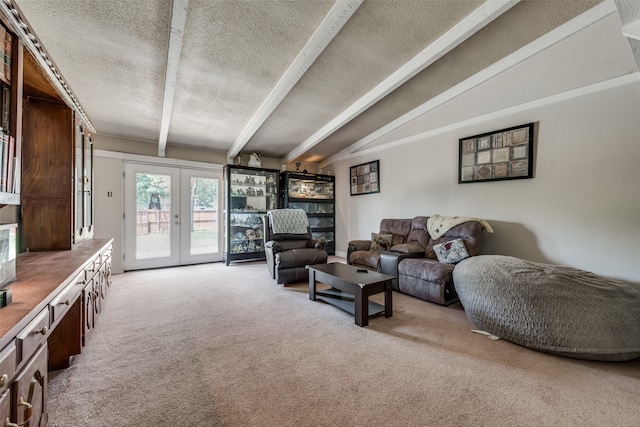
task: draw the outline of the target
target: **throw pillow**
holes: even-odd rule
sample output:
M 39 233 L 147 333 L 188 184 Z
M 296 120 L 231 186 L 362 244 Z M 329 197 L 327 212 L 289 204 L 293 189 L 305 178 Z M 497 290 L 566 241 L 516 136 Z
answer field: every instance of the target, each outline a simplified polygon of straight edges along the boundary
M 459 238 L 454 240 L 435 245 L 432 247 L 439 261 L 443 263 L 451 264 L 455 264 L 470 256 L 468 255 L 463 239 Z
M 392 238 L 393 236 L 389 234 L 385 234 L 371 233 L 371 243 L 370 250 L 379 251 L 388 251 L 391 247 Z

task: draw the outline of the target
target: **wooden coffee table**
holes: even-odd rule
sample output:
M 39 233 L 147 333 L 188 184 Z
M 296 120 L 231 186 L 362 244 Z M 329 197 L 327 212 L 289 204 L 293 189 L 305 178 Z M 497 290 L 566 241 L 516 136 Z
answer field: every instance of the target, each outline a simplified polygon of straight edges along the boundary
M 356 267 L 341 263 L 328 263 L 308 266 L 309 272 L 309 298 L 313 301 L 317 299 L 333 305 L 354 315 L 356 324 L 360 326 L 367 326 L 369 317 L 385 312 L 385 317 L 392 317 L 392 286 L 393 276 L 372 271 L 362 272 Z M 369 296 L 385 292 L 385 301 L 384 306 L 369 300 Z M 331 286 L 328 290 L 316 290 L 316 281 Z

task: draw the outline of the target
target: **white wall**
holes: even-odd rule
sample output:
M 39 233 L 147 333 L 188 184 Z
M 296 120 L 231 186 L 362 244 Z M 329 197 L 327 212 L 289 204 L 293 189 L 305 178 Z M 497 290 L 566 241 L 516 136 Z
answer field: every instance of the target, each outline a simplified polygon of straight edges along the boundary
M 640 83 L 636 82 L 464 126 L 414 142 L 383 147 L 360 156 L 338 161 L 322 168 L 334 171 L 336 178 L 336 248 L 344 256 L 349 240 L 369 238 L 371 232 L 378 230 L 380 218 L 409 218 L 419 215 L 464 215 L 484 218 L 493 226 L 494 234 L 485 234 L 483 253 L 511 255 L 535 261 L 572 266 L 613 278 L 640 283 L 640 145 Z M 457 184 L 458 156 L 458 139 L 465 137 L 535 121 L 535 179 L 465 184 Z M 349 166 L 380 158 L 381 193 L 349 197 Z
M 109 158 L 96 155 L 94 159 L 94 175 L 95 179 L 94 196 L 94 237 L 99 238 L 113 238 L 112 273 L 117 274 L 123 272 L 123 239 L 124 185 L 122 160 L 115 158 Z

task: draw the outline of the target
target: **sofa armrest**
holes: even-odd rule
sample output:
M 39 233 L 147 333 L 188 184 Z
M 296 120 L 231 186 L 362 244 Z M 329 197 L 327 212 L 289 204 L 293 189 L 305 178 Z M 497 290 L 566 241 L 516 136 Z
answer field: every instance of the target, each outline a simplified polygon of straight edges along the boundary
M 327 243 L 323 240 L 319 240 L 315 239 L 313 240 L 308 240 L 306 243 L 306 247 L 309 248 L 319 249 L 324 250 Z
M 353 247 L 353 251 L 357 251 L 370 250 L 371 244 L 371 240 L 353 240 L 348 243 L 348 247 Z
M 346 260 L 347 264 L 351 265 L 350 257 L 351 253 L 357 251 L 361 251 L 370 250 L 371 240 L 353 240 L 348 242 L 347 255 Z
M 269 241 L 265 243 L 265 250 L 267 250 L 271 251 L 271 253 L 275 254 L 281 252 L 283 249 L 282 245 L 277 241 Z
M 395 277 L 392 284 L 392 289 L 398 291 L 398 266 L 401 261 L 406 258 L 424 258 L 424 252 L 405 253 L 395 252 L 381 252 L 380 257 L 380 267 L 379 272 L 385 274 Z

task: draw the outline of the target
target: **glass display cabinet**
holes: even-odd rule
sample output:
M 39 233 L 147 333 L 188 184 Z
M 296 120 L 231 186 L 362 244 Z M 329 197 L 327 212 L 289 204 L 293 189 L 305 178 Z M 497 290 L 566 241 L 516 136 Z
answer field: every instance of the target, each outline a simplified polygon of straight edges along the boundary
M 264 244 L 264 216 L 268 210 L 278 208 L 279 170 L 227 165 L 224 168 L 225 190 L 225 245 L 223 256 L 226 265 L 233 261 L 256 260 L 265 259 Z
M 307 213 L 313 238 L 326 241 L 326 252 L 331 255 L 335 254 L 335 202 L 334 198 L 335 176 L 293 172 L 282 172 L 281 177 L 281 207 L 286 208 L 297 208 L 302 209 Z

